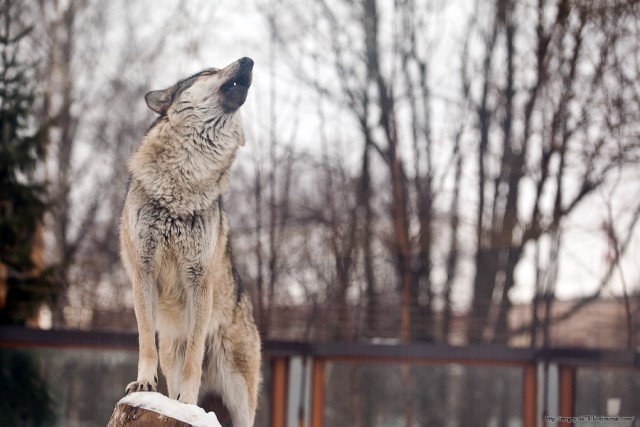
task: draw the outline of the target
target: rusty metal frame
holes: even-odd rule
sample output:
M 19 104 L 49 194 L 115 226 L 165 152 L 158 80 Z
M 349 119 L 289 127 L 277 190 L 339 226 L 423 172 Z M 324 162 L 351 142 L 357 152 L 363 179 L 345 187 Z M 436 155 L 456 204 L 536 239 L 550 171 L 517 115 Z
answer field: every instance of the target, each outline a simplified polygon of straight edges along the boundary
M 271 411 L 271 427 L 286 427 L 287 393 L 288 358 L 283 357 L 277 357 L 271 360 L 272 368 L 272 389 L 271 402 L 272 406 Z
M 523 427 L 533 427 L 537 426 L 537 366 L 540 361 L 552 361 L 558 364 L 560 371 L 560 416 L 574 416 L 576 367 L 598 367 L 640 369 L 640 351 L 567 348 L 555 348 L 542 350 L 489 345 L 472 345 L 460 347 L 441 344 L 429 344 L 413 343 L 388 345 L 359 342 L 313 343 L 264 340 L 263 345 L 263 357 L 271 363 L 273 376 L 271 406 L 271 422 L 273 427 L 285 427 L 287 406 L 287 383 L 289 359 L 294 356 L 312 357 L 311 399 L 311 427 L 319 427 L 323 425 L 325 389 L 325 367 L 327 362 L 370 363 L 447 364 L 455 363 L 473 366 L 519 366 L 523 368 Z M 114 349 L 128 351 L 138 351 L 138 339 L 135 333 L 94 332 L 59 330 L 46 331 L 24 328 L 2 326 L 0 330 L 0 347 Z

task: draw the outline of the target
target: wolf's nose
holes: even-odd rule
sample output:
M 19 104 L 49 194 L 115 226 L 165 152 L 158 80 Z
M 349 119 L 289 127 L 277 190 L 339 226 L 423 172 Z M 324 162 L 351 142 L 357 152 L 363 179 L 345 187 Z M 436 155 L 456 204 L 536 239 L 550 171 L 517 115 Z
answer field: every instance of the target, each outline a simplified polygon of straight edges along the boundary
M 251 58 L 247 57 L 243 57 L 238 60 L 238 63 L 243 67 L 251 67 L 254 65 L 254 61 Z

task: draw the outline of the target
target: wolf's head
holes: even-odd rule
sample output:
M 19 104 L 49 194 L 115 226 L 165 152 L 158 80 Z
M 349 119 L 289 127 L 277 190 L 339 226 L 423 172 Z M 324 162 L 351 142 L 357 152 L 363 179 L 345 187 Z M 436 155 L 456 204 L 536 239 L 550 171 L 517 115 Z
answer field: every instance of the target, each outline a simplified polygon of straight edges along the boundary
M 243 57 L 222 69 L 210 68 L 204 70 L 178 82 L 174 85 L 166 89 L 152 91 L 146 94 L 145 100 L 149 108 L 163 116 L 167 116 L 170 122 L 187 122 L 191 125 L 209 125 L 225 116 L 233 115 L 245 101 L 252 79 L 253 60 L 247 57 Z

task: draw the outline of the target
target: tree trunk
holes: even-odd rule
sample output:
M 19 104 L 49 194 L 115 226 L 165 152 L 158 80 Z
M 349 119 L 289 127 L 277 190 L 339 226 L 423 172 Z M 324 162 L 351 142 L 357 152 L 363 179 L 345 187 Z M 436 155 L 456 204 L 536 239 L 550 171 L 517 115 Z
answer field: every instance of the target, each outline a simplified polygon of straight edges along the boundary
M 117 404 L 107 427 L 128 426 L 130 427 L 147 426 L 188 427 L 192 425 L 147 409 L 133 406 L 129 404 Z
M 483 64 L 482 81 L 483 85 L 480 103 L 476 111 L 479 136 L 477 155 L 478 166 L 477 173 L 477 179 L 478 205 L 476 213 L 476 248 L 475 263 L 476 269 L 473 287 L 473 298 L 468 336 L 470 342 L 477 343 L 482 341 L 495 281 L 496 267 L 493 263 L 492 248 L 487 237 L 485 221 L 485 211 L 487 202 L 486 189 L 488 175 L 487 170 L 487 161 L 493 108 L 489 101 L 491 87 L 492 65 L 496 41 L 498 37 L 499 27 L 496 19 L 493 25 L 491 36 L 486 40 L 486 50 Z
M 222 427 L 213 412 L 206 413 L 203 409 L 194 405 L 185 404 L 169 398 L 159 393 L 151 392 L 137 392 L 129 395 L 119 401 L 116 405 L 107 427 L 194 427 L 202 426 L 217 427 Z

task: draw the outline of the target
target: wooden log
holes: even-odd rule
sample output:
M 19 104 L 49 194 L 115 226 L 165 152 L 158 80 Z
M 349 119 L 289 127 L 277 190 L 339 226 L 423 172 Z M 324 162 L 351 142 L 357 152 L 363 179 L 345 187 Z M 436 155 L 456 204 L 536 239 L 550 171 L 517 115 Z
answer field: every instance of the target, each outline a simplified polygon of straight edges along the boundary
M 169 398 L 159 393 L 151 392 L 137 392 L 124 397 L 116 405 L 107 427 L 140 427 L 144 426 L 155 427 L 222 427 L 213 412 L 206 413 L 203 409 L 195 405 L 185 404 Z

